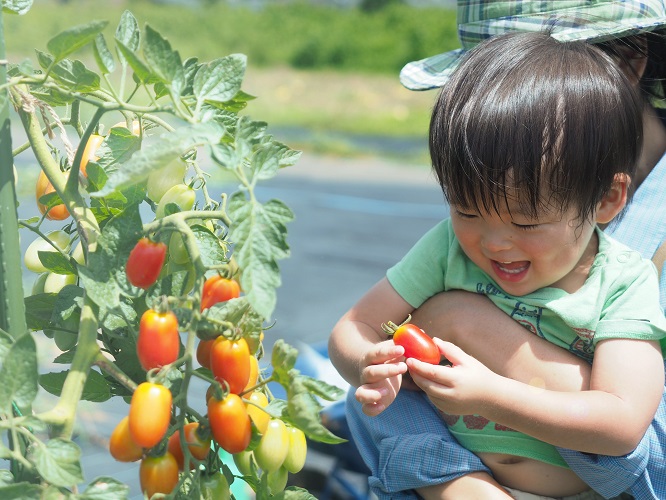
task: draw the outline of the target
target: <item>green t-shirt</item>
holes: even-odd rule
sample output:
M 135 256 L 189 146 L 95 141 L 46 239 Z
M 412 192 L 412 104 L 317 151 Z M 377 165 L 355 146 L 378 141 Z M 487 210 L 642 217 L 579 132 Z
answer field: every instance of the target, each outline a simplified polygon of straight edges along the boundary
M 660 305 L 657 273 L 653 263 L 598 230 L 599 249 L 587 280 L 581 288 L 572 294 L 556 288 L 546 287 L 524 296 L 514 297 L 507 294 L 465 255 L 452 229 L 451 223 L 448 219 L 441 222 L 422 237 L 400 262 L 387 271 L 388 280 L 402 298 L 415 308 L 439 292 L 451 290 L 462 290 L 486 295 L 498 307 L 533 333 L 589 361 L 593 358 L 595 346 L 601 340 L 615 338 L 647 340 L 661 340 L 662 352 L 666 352 L 666 319 Z M 451 431 L 462 444 L 472 451 L 505 453 L 528 457 L 566 467 L 565 463 L 553 446 L 476 416 L 457 417 L 445 415 Z

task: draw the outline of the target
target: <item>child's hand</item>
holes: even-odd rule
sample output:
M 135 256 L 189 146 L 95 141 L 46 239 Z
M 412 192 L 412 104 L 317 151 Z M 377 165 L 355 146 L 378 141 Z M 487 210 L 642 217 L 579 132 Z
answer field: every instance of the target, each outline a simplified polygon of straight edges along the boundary
M 436 343 L 442 355 L 450 362 L 451 366 L 434 365 L 411 359 L 406 360 L 412 378 L 417 385 L 422 388 L 436 407 L 449 414 L 462 415 L 482 413 L 482 407 L 494 396 L 493 383 L 499 376 L 473 357 L 468 355 L 454 344 L 435 338 Z
M 362 405 L 363 412 L 369 416 L 376 416 L 393 402 L 401 386 L 402 376 L 407 370 L 407 366 L 403 360 L 404 349 L 400 346 L 396 346 L 391 339 L 374 345 L 366 352 L 361 365 L 361 384 L 356 391 L 355 397 Z

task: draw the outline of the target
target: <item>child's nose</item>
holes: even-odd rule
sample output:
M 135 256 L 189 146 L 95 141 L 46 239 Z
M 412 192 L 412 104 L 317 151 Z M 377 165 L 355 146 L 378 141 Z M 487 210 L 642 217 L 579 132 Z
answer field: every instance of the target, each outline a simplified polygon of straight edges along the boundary
M 510 237 L 503 232 L 493 232 L 485 235 L 482 239 L 482 244 L 485 249 L 490 252 L 494 253 L 507 250 L 511 248 L 512 244 Z

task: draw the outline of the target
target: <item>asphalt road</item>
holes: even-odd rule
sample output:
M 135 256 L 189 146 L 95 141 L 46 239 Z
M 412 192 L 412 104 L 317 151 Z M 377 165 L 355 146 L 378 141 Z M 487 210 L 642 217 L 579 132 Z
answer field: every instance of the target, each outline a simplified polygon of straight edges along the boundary
M 304 344 L 323 345 L 338 318 L 376 282 L 383 276 L 387 268 L 397 261 L 423 233 L 448 214 L 441 192 L 425 166 L 406 166 L 376 159 L 335 159 L 304 155 L 301 161 L 258 189 L 257 194 L 262 202 L 272 198 L 281 199 L 294 211 L 296 218 L 288 227 L 291 257 L 280 262 L 284 282 L 278 293 L 278 303 L 274 314 L 275 326 L 267 332 L 265 343 L 267 350 L 278 337 L 297 347 Z M 127 412 L 127 403 L 117 398 L 102 404 L 81 403 L 78 439 L 83 450 L 82 460 L 86 481 L 104 474 L 130 484 L 132 498 L 141 498 L 138 482 L 138 464 L 123 464 L 113 461 L 106 448 L 109 433 Z M 201 392 L 202 400 L 206 387 L 194 385 L 193 390 Z M 333 372 L 328 382 L 338 383 Z M 248 498 L 237 492 L 237 499 Z

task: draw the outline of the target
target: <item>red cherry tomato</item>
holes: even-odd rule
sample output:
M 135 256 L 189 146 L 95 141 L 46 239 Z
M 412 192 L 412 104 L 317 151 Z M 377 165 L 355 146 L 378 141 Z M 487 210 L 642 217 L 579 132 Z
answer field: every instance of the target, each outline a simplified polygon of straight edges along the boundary
M 184 425 L 183 429 L 186 443 L 191 455 L 198 460 L 203 461 L 209 453 L 211 441 L 210 437 L 205 437 L 201 435 L 199 422 L 191 422 Z M 168 439 L 168 451 L 173 455 L 177 462 L 180 470 L 184 469 L 184 455 L 180 440 L 180 433 L 178 430 Z M 190 463 L 192 469 L 196 467 L 195 463 Z
M 252 434 L 251 423 L 244 404 L 241 398 L 235 394 L 228 394 L 224 399 L 218 400 L 214 397 L 208 400 L 208 416 L 211 428 L 213 439 L 226 451 L 231 454 L 238 453 L 245 450 L 249 445 Z
M 240 296 L 240 288 L 238 282 L 232 279 L 224 278 L 218 275 L 216 275 L 207 279 L 204 284 L 201 302 L 201 309 L 202 311 L 218 303 L 227 301 Z
M 165 435 L 169 425 L 171 416 L 172 398 L 171 392 L 164 386 L 149 382 L 144 382 L 137 387 L 131 399 L 129 413 L 129 428 L 130 434 L 135 443 L 145 448 L 150 448 L 158 444 Z
M 141 238 L 132 250 L 127 260 L 126 269 L 127 278 L 131 284 L 137 287 L 145 289 L 149 288 L 157 279 L 160 273 L 166 256 L 167 246 L 163 243 L 159 242 L 155 243 L 147 238 Z
M 141 488 L 147 498 L 151 498 L 156 493 L 168 494 L 172 492 L 178 483 L 178 476 L 179 472 L 176 460 L 168 451 L 164 455 L 155 457 L 151 456 L 144 458 L 141 462 L 139 472 Z
M 243 337 L 238 340 L 229 340 L 220 335 L 215 341 L 211 348 L 210 355 L 210 369 L 217 380 L 224 385 L 224 382 L 228 383 L 229 391 L 234 394 L 240 394 L 246 387 L 250 378 L 251 370 L 251 366 L 249 346 Z
M 405 351 L 404 358 L 414 358 L 432 364 L 439 364 L 441 357 L 439 349 L 430 336 L 429 336 L 422 330 L 415 325 L 406 323 L 399 326 L 393 335 L 393 340 L 395 344 L 403 347 Z
M 180 342 L 179 343 L 178 322 L 176 315 L 170 311 L 162 313 L 149 309 L 141 317 L 138 337 L 137 342 L 137 354 L 142 367 L 147 371 L 151 369 L 160 367 L 172 363 L 178 358 Z
M 200 365 L 205 368 L 210 369 L 210 357 L 211 349 L 216 339 L 211 339 L 207 340 L 200 340 L 197 346 L 196 358 Z
M 64 204 L 59 204 L 54 206 L 47 212 L 47 206 L 38 202 L 42 196 L 55 192 L 55 189 L 47 177 L 44 171 L 40 171 L 36 186 L 35 194 L 39 210 L 41 214 L 46 214 L 46 218 L 50 220 L 65 220 L 71 215 Z M 66 178 L 67 174 L 61 174 Z
M 109 450 L 112 457 L 116 460 L 122 462 L 135 462 L 142 458 L 143 454 L 143 449 L 134 442 L 129 432 L 128 418 L 126 415 L 118 424 L 114 429 L 110 437 L 109 444 Z

